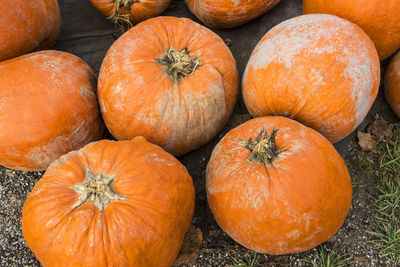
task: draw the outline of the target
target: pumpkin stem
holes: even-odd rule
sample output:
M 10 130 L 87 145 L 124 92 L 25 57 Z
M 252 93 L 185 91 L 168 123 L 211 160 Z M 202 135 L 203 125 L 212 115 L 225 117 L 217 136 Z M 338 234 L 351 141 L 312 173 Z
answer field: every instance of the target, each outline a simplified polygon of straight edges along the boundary
M 273 128 L 270 134 L 263 128 L 260 133 L 253 142 L 252 137 L 245 143 L 245 147 L 252 152 L 248 160 L 252 161 L 254 160 L 262 162 L 266 165 L 270 164 L 272 160 L 278 157 L 279 153 L 280 153 L 286 149 L 278 149 L 275 143 L 275 139 L 278 129 Z
M 85 175 L 85 181 L 81 184 L 77 184 L 72 187 L 75 192 L 79 194 L 79 198 L 77 202 L 71 208 L 76 208 L 81 206 L 89 202 L 93 202 L 98 209 L 102 212 L 106 206 L 115 200 L 124 200 L 126 199 L 114 191 L 113 184 L 115 180 L 115 176 L 108 176 L 101 173 L 94 175 L 91 169 L 87 168 Z
M 114 4 L 114 11 L 108 18 L 116 24 L 123 28 L 123 25 L 128 25 L 128 29 L 129 28 L 133 26 L 132 20 L 132 16 L 130 12 L 131 8 L 131 5 L 136 2 L 139 2 L 139 0 L 113 0 Z
M 176 50 L 172 48 L 168 48 L 166 53 L 163 58 L 159 59 L 155 59 L 156 62 L 163 67 L 164 71 L 170 76 L 174 84 L 177 84 L 181 78 L 183 78 L 193 73 L 196 69 L 202 65 L 202 62 L 200 61 L 201 53 L 194 59 L 191 58 L 188 49 L 186 48 L 180 51 Z

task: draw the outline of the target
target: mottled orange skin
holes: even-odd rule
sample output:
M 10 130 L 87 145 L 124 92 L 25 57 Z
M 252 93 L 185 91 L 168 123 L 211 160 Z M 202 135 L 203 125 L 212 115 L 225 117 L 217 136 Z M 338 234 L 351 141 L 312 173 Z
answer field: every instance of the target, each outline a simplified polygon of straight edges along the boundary
M 373 43 L 360 27 L 336 16 L 319 14 L 313 14 L 296 17 L 283 22 L 271 29 L 260 41 L 252 53 L 243 76 L 243 97 L 247 108 L 253 116 L 281 115 L 292 118 L 320 132 L 332 142 L 338 142 L 349 134 L 362 122 L 372 105 L 376 97 L 380 82 L 380 65 L 379 58 Z
M 345 163 L 329 141 L 317 132 L 299 123 L 284 117 L 273 116 L 253 119 L 228 132 L 215 148 L 207 167 L 206 186 L 208 201 L 215 219 L 221 228 L 236 241 L 248 248 L 257 252 L 272 254 L 285 254 L 306 251 L 324 242 L 336 232 L 342 224 L 350 208 L 352 192 L 351 181 Z M 252 151 L 244 147 L 244 140 L 255 139 L 263 128 L 269 132 L 277 128 L 276 145 L 278 149 L 285 149 L 269 165 L 256 161 L 248 161 Z
M 387 69 L 385 74 L 384 85 L 384 90 L 386 99 L 389 104 L 396 115 L 400 117 L 400 52 L 398 52 L 393 58 L 390 63 Z
M 238 75 L 235 61 L 230 51 L 221 38 L 206 28 L 186 18 L 164 17 L 157 17 L 138 24 L 118 39 L 109 50 L 102 64 L 99 77 L 98 94 L 101 111 L 106 124 L 113 136 L 120 140 L 130 139 L 136 136 L 143 136 L 151 142 L 159 145 L 174 155 L 181 155 L 208 143 L 223 127 L 231 115 L 238 91 Z M 186 77 L 180 79 L 178 83 L 174 83 L 161 66 L 155 60 L 163 57 L 169 47 L 179 50 L 188 49 L 193 59 L 200 55 L 200 60 L 202 64 Z
M 63 52 L 46 50 L 29 54 L 1 62 L 0 67 L 0 115 L 0 164 L 9 168 L 21 170 L 45 170 L 53 160 L 70 151 L 80 148 L 89 142 L 97 140 L 102 136 L 104 127 L 99 111 L 95 93 L 96 87 L 96 76 L 88 65 L 76 56 Z
M 12 0 L 14 1 L 5 0 L 0 2 L 0 8 L 1 12 L 0 21 L 0 61 L 19 56 L 33 51 L 39 49 L 50 49 L 54 44 L 60 30 L 61 22 L 60 10 L 56 0 Z
M 168 6 L 171 0 L 141 0 L 137 2 L 133 2 L 130 6 L 130 13 L 129 11 L 131 22 L 134 24 L 141 22 L 148 19 L 159 15 L 163 13 Z M 103 13 L 105 16 L 109 17 L 113 13 L 115 9 L 113 0 L 90 0 L 93 6 Z M 121 14 L 128 14 L 128 11 L 124 8 L 121 9 Z
M 382 60 L 388 57 L 400 48 L 400 0 L 317 0 L 304 0 L 303 3 L 304 14 L 313 13 L 325 13 L 339 16 L 359 25 L 370 37 L 375 43 L 380 59 Z
M 166 267 L 173 263 L 179 251 L 185 233 L 193 215 L 195 194 L 192 180 L 184 166 L 172 156 L 159 147 L 148 142 L 141 136 L 129 141 L 114 141 L 104 140 L 89 144 L 80 150 L 71 152 L 63 156 L 52 164 L 28 196 L 22 211 L 22 231 L 27 244 L 44 267 L 83 267 L 90 266 L 105 267 L 109 266 Z M 91 169 L 94 174 L 114 175 L 116 179 L 113 184 L 114 190 L 126 200 L 116 200 L 107 205 L 102 213 L 91 201 L 77 208 L 72 208 L 80 196 L 71 187 L 84 181 L 86 169 Z
M 260 16 L 271 9 L 281 1 L 279 0 L 209 0 L 184 0 L 192 13 L 202 22 L 209 27 L 220 28 L 232 28 L 244 24 L 257 17 Z

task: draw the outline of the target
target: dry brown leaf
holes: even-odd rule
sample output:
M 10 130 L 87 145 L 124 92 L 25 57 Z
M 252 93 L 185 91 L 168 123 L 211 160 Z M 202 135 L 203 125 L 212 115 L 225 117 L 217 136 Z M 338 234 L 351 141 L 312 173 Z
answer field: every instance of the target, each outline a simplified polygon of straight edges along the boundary
M 337 239 L 337 237 L 336 236 L 332 236 L 326 241 L 329 243 L 335 243 Z
M 392 133 L 392 132 L 389 128 L 389 123 L 382 119 L 378 118 L 369 125 L 367 129 L 367 133 L 369 133 L 375 137 L 378 141 L 382 141 L 383 140 L 391 137 Z
M 371 151 L 375 146 L 377 142 L 370 133 L 364 133 L 360 131 L 358 131 L 357 135 L 359 142 L 358 142 L 362 150 L 367 151 Z
M 173 265 L 173 266 L 177 266 L 185 264 L 192 264 L 196 261 L 199 256 L 199 249 L 203 241 L 203 237 L 202 232 L 199 228 L 191 224 L 187 232 L 186 233 L 182 244 L 181 249 L 177 258 Z
M 378 156 L 374 154 L 370 154 L 372 155 L 368 155 L 366 159 L 367 159 L 368 162 L 372 164 L 376 164 L 378 160 Z

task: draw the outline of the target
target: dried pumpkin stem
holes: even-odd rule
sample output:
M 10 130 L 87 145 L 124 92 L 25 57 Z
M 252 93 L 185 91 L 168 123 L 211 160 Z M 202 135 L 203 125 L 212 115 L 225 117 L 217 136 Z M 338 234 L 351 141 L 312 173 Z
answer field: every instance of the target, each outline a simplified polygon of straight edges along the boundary
M 74 185 L 72 188 L 75 192 L 79 194 L 79 198 L 77 202 L 71 208 L 76 208 L 81 206 L 89 202 L 93 202 L 97 208 L 102 212 L 106 206 L 115 200 L 124 200 L 126 199 L 114 191 L 113 184 L 115 180 L 115 176 L 109 176 L 102 174 L 94 175 L 91 169 L 87 169 L 85 175 L 85 181 L 81 184 Z
M 133 26 L 131 13 L 130 12 L 132 3 L 139 2 L 139 0 L 113 0 L 114 4 L 114 12 L 107 18 L 111 20 L 116 24 L 122 27 L 125 23 L 126 24 L 130 27 L 132 27 Z M 125 9 L 125 12 L 122 13 L 122 9 Z
M 245 147 L 252 152 L 248 160 L 253 161 L 253 160 L 257 161 L 262 162 L 266 165 L 270 164 L 272 160 L 276 159 L 281 152 L 286 149 L 278 149 L 275 143 L 275 139 L 278 129 L 273 129 L 270 134 L 265 130 L 263 129 L 253 142 L 251 138 L 245 143 Z
M 176 50 L 172 48 L 168 48 L 166 53 L 163 58 L 159 59 L 155 59 L 156 62 L 163 67 L 164 71 L 170 76 L 174 84 L 177 84 L 181 78 L 183 78 L 193 73 L 196 69 L 202 65 L 202 62 L 200 61 L 201 53 L 194 59 L 192 59 L 187 48 L 180 51 Z

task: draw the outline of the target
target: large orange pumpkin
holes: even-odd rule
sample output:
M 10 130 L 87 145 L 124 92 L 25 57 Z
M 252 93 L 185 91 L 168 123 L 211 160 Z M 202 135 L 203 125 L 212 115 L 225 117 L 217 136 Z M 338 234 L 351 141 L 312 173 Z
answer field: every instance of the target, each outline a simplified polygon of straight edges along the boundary
M 25 54 L 37 49 L 48 49 L 53 46 L 60 30 L 61 22 L 61 17 L 57 0 L 15 0 L 11 1 L 3 0 L 0 3 L 0 61 Z
M 4 61 L 0 63 L 0 164 L 9 168 L 23 170 L 42 170 L 47 168 L 51 162 L 67 152 L 80 148 L 86 144 L 101 137 L 104 129 L 95 95 L 96 77 L 90 67 L 82 60 L 68 53 L 56 51 L 41 51 Z
M 109 50 L 102 64 L 99 77 L 98 94 L 102 115 L 110 132 L 119 140 L 131 139 L 136 136 L 143 136 L 151 142 L 159 145 L 174 155 L 181 155 L 205 144 L 221 130 L 231 115 L 238 91 L 238 75 L 235 61 L 230 51 L 221 38 L 206 28 L 186 18 L 164 17 L 157 17 L 138 24 L 118 39 Z
M 255 0 L 251 1 L 245 0 L 185 0 L 191 12 L 201 21 L 206 25 L 210 27 L 221 28 L 230 28 L 244 24 L 257 17 L 263 14 L 274 7 L 281 0 Z
M 400 46 L 400 0 L 316 0 L 304 0 L 303 5 L 304 13 L 325 13 L 339 16 L 359 25 L 370 37 L 375 43 L 380 59 L 384 59 L 394 53 Z
M 157 16 L 164 12 L 171 0 L 90 0 L 93 6 L 95 7 L 115 23 L 120 24 L 125 23 L 132 26 L 132 25 L 153 17 Z
M 380 80 L 380 63 L 374 44 L 361 28 L 354 24 L 338 17 L 330 15 L 314 14 L 293 18 L 283 22 L 273 28 L 263 37 L 254 50 L 250 58 L 243 76 L 243 94 L 246 107 L 253 116 L 280 115 L 292 118 L 322 133 L 332 142 L 336 142 L 342 139 L 354 130 L 363 120 L 375 99 L 378 91 Z
M 22 231 L 27 244 L 44 267 L 59 267 L 114 266 L 157 267 L 170 266 L 177 256 L 185 233 L 190 223 L 194 208 L 194 190 L 192 180 L 184 166 L 172 156 L 159 147 L 148 142 L 141 136 L 129 141 L 113 141 L 103 140 L 86 146 L 80 150 L 71 152 L 63 156 L 52 164 L 28 196 L 22 211 Z
M 330 142 L 319 133 L 292 120 L 284 117 L 273 116 L 253 119 L 228 132 L 215 148 L 207 167 L 206 190 L 209 204 L 219 226 L 236 241 L 248 248 L 257 252 L 273 254 L 285 254 L 306 251 L 325 241 L 337 231 L 344 221 L 351 204 L 352 185 L 345 163 Z
M 400 117 L 400 52 L 398 52 L 393 58 L 390 63 L 386 71 L 385 75 L 384 86 L 385 94 L 387 101 L 396 115 Z

